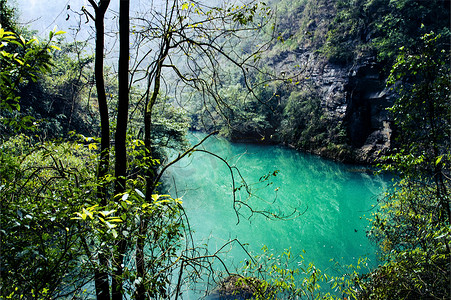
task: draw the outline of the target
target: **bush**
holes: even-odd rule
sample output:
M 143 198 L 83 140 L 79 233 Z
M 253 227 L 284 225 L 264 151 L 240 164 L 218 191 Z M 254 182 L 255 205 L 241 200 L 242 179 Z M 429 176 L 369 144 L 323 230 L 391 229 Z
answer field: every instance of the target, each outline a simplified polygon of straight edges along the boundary
M 82 260 L 82 249 L 79 238 L 84 232 L 71 217 L 84 202 L 88 202 L 92 193 L 92 183 L 94 179 L 89 164 L 92 153 L 82 146 L 73 143 L 55 144 L 49 143 L 32 146 L 26 136 L 18 136 L 9 140 L 1 145 L 0 193 L 1 209 L 1 221 L 2 263 L 0 296 L 16 298 L 20 297 L 42 299 L 54 298 L 67 292 L 73 292 L 84 285 L 84 276 L 80 276 Z

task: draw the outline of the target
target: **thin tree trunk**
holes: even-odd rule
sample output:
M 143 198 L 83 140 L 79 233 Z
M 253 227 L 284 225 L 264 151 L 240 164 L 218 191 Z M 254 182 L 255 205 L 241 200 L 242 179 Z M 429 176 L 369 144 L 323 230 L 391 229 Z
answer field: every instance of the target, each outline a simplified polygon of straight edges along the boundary
M 127 166 L 126 139 L 128 117 L 129 99 L 128 81 L 129 65 L 129 0 L 120 0 L 119 23 L 119 32 L 120 48 L 118 72 L 118 80 L 119 96 L 118 103 L 117 124 L 115 136 L 116 159 L 115 164 L 115 172 L 116 178 L 115 193 L 116 195 L 125 191 L 126 173 Z
M 127 165 L 126 140 L 128 118 L 129 98 L 128 80 L 129 66 L 129 14 L 130 0 L 120 0 L 119 17 L 119 32 L 120 54 L 119 52 L 118 81 L 119 93 L 118 106 L 117 123 L 115 137 L 115 147 L 116 151 L 115 166 L 115 195 L 125 192 L 126 185 Z M 122 300 L 123 292 L 123 265 L 127 243 L 124 237 L 119 232 L 118 245 L 114 252 L 113 263 L 115 269 L 112 280 L 112 300 Z
M 101 147 L 99 167 L 97 175 L 98 182 L 107 174 L 109 166 L 110 142 L 110 134 L 109 115 L 106 95 L 103 68 L 104 70 L 104 19 L 105 13 L 111 0 L 102 0 L 100 5 L 96 10 L 96 18 L 95 22 L 96 30 L 96 44 L 95 71 L 96 85 L 101 125 Z M 107 197 L 104 185 L 98 185 L 98 195 L 101 200 L 101 205 L 104 206 L 107 204 Z
M 110 130 L 108 109 L 106 96 L 103 70 L 104 68 L 104 16 L 111 0 L 101 0 L 98 6 L 93 0 L 88 0 L 95 11 L 96 44 L 95 53 L 95 78 L 100 117 L 101 133 L 101 147 L 100 158 L 97 173 L 97 197 L 100 201 L 101 206 L 106 206 L 107 202 L 106 187 L 101 182 L 103 177 L 107 174 L 109 167 L 110 139 Z M 108 275 L 104 270 L 108 267 L 108 261 L 104 254 L 100 252 L 99 257 L 99 267 L 94 271 L 95 279 L 96 294 L 98 300 L 109 300 L 110 298 Z
M 151 97 L 147 99 L 144 119 L 145 127 L 145 136 L 144 138 L 146 161 L 152 161 L 152 141 L 151 137 L 152 121 L 152 115 L 153 107 L 157 100 L 159 94 L 160 88 L 161 72 L 163 63 L 168 54 L 171 35 L 169 34 L 164 43 L 155 72 L 155 76 L 153 90 Z M 139 237 L 137 244 L 136 258 L 137 272 L 137 277 L 141 277 L 143 279 L 137 287 L 136 294 L 136 300 L 142 300 L 146 299 L 146 289 L 144 285 L 145 271 L 145 259 L 144 254 L 145 238 L 147 231 L 149 220 L 141 218 Z M 152 202 L 152 195 L 154 192 L 156 168 L 157 167 L 153 166 L 146 171 L 146 187 L 145 200 L 148 204 Z M 150 88 L 150 81 L 149 83 L 148 82 Z

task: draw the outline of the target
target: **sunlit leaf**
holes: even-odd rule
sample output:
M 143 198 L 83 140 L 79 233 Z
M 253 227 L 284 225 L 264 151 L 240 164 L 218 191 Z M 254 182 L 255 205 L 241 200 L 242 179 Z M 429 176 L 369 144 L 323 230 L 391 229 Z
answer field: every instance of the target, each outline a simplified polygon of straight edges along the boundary
M 114 218 L 110 218 L 109 217 L 108 222 L 112 222 L 121 223 L 124 221 L 122 219 L 117 217 L 112 217 Z
M 145 198 L 145 194 L 144 196 L 143 192 L 139 191 L 141 190 L 135 188 L 135 191 L 140 197 Z
M 117 210 L 112 210 L 108 211 L 100 211 L 100 214 L 105 217 L 106 217 L 111 214 L 115 212 Z
M 105 223 L 109 229 L 113 229 L 113 228 L 117 227 L 117 225 L 109 223 L 108 221 L 105 221 Z

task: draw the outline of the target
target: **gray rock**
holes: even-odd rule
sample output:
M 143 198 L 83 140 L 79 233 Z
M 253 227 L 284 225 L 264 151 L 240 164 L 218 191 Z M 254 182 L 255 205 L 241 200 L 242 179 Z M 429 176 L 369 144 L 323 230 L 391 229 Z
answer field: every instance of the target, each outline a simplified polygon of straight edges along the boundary
M 393 105 L 393 96 L 390 90 L 386 88 L 385 78 L 381 78 L 380 66 L 369 58 L 361 60 L 353 65 L 335 65 L 327 62 L 317 54 L 304 50 L 290 53 L 286 50 L 274 61 L 272 66 L 277 70 L 283 70 L 286 76 L 298 76 L 304 84 L 312 84 L 321 97 L 321 107 L 327 117 L 335 124 L 341 123 L 345 126 L 348 140 L 353 154 L 348 160 L 360 163 L 373 163 L 390 148 L 392 136 L 392 122 L 386 109 Z M 288 66 L 299 65 L 301 70 L 298 75 L 289 70 Z M 322 155 L 320 149 L 314 153 Z M 288 144 L 295 141 L 287 141 Z M 327 157 L 331 153 L 325 153 Z

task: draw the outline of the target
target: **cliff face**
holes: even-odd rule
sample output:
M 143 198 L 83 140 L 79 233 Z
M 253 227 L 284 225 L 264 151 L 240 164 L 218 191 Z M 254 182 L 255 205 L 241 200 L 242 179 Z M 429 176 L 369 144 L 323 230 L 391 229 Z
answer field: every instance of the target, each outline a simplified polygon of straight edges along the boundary
M 285 74 L 288 82 L 292 79 L 300 85 L 286 88 L 285 95 L 281 95 L 285 100 L 280 124 L 274 124 L 279 134 L 280 141 L 294 147 L 337 160 L 362 163 L 373 163 L 393 146 L 393 123 L 386 109 L 394 104 L 394 95 L 386 88 L 384 71 L 391 69 L 402 46 L 403 51 L 416 51 L 423 35 L 432 32 L 449 37 L 450 33 L 449 20 L 450 1 L 434 0 L 429 1 L 411 0 L 407 1 L 371 0 L 354 1 L 320 0 L 295 1 L 291 0 L 271 1 L 276 7 L 285 2 L 281 15 L 288 16 L 278 24 L 277 29 L 285 43 L 275 44 L 272 50 L 273 56 L 267 57 L 268 64 L 279 74 Z M 295 66 L 300 66 L 299 71 L 297 75 Z
M 272 44 L 262 60 L 262 65 L 269 68 L 274 77 L 264 79 L 269 82 L 274 78 L 275 83 L 267 85 L 269 92 L 260 92 L 259 97 L 264 105 L 252 105 L 240 107 L 234 111 L 244 111 L 242 119 L 251 121 L 236 122 L 228 134 L 232 139 L 259 142 L 280 142 L 298 149 L 340 161 L 363 163 L 374 163 L 393 146 L 393 123 L 386 108 L 394 105 L 394 95 L 386 87 L 386 71 L 392 68 L 401 47 L 414 50 L 424 33 L 438 32 L 449 37 L 449 5 L 442 1 L 391 1 L 387 0 L 371 1 L 306 0 L 300 1 L 286 0 L 270 1 L 281 17 L 274 27 L 279 38 Z M 264 108 L 270 102 L 271 110 Z
M 352 65 L 339 65 L 328 62 L 310 50 L 299 50 L 293 51 L 286 51 L 272 59 L 271 67 L 288 76 L 297 76 L 303 86 L 309 86 L 309 91 L 313 91 L 321 99 L 320 104 L 323 115 L 328 120 L 328 124 L 339 124 L 345 132 L 345 137 L 341 137 L 342 146 L 346 147 L 346 152 L 322 146 L 305 149 L 297 145 L 295 140 L 282 139 L 283 142 L 294 147 L 309 151 L 319 155 L 340 161 L 362 163 L 373 163 L 390 148 L 392 135 L 391 121 L 386 108 L 392 106 L 393 102 L 392 94 L 386 87 L 385 78 L 382 79 L 380 66 L 370 59 L 363 60 Z M 296 75 L 290 71 L 291 66 L 296 65 L 302 66 L 302 72 Z M 330 140 L 337 140 L 336 136 L 330 136 Z M 332 131 L 331 135 L 338 135 Z
M 393 96 L 387 87 L 381 71 L 383 66 L 377 63 L 373 53 L 360 52 L 356 55 L 357 44 L 364 44 L 369 42 L 372 30 L 365 24 L 368 20 L 356 13 L 354 9 L 349 9 L 350 15 L 343 14 L 343 8 L 335 1 L 316 0 L 306 1 L 293 12 L 289 10 L 282 12 L 288 17 L 281 21 L 278 28 L 285 42 L 274 47 L 270 54 L 266 57 L 265 62 L 274 72 L 287 79 L 287 86 L 277 88 L 276 92 L 280 97 L 277 122 L 272 122 L 273 134 L 265 137 L 264 142 L 276 141 L 284 143 L 298 149 L 336 160 L 355 163 L 375 163 L 392 145 L 392 124 L 386 108 L 393 105 Z M 240 133 L 252 137 L 252 132 L 248 130 Z M 362 20 L 366 22 L 354 22 L 351 20 Z
M 392 135 L 391 121 L 388 113 L 387 108 L 393 105 L 393 98 L 391 92 L 385 86 L 385 78 L 381 78 L 379 69 L 376 63 L 369 62 L 365 62 L 350 69 L 347 77 L 347 81 L 344 87 L 346 103 L 346 113 L 344 119 L 351 144 L 354 150 L 354 159 L 359 162 L 372 162 L 378 158 L 390 148 Z
M 327 63 L 319 70 L 315 71 L 314 83 L 321 92 L 321 106 L 328 118 L 335 122 L 341 122 L 346 131 L 347 137 L 347 143 L 350 147 L 350 156 L 342 159 L 346 161 L 362 163 L 373 163 L 390 148 L 392 135 L 391 122 L 386 108 L 392 106 L 393 102 L 392 94 L 386 87 L 385 78 L 381 78 L 379 66 L 368 60 L 352 66 L 340 66 Z

